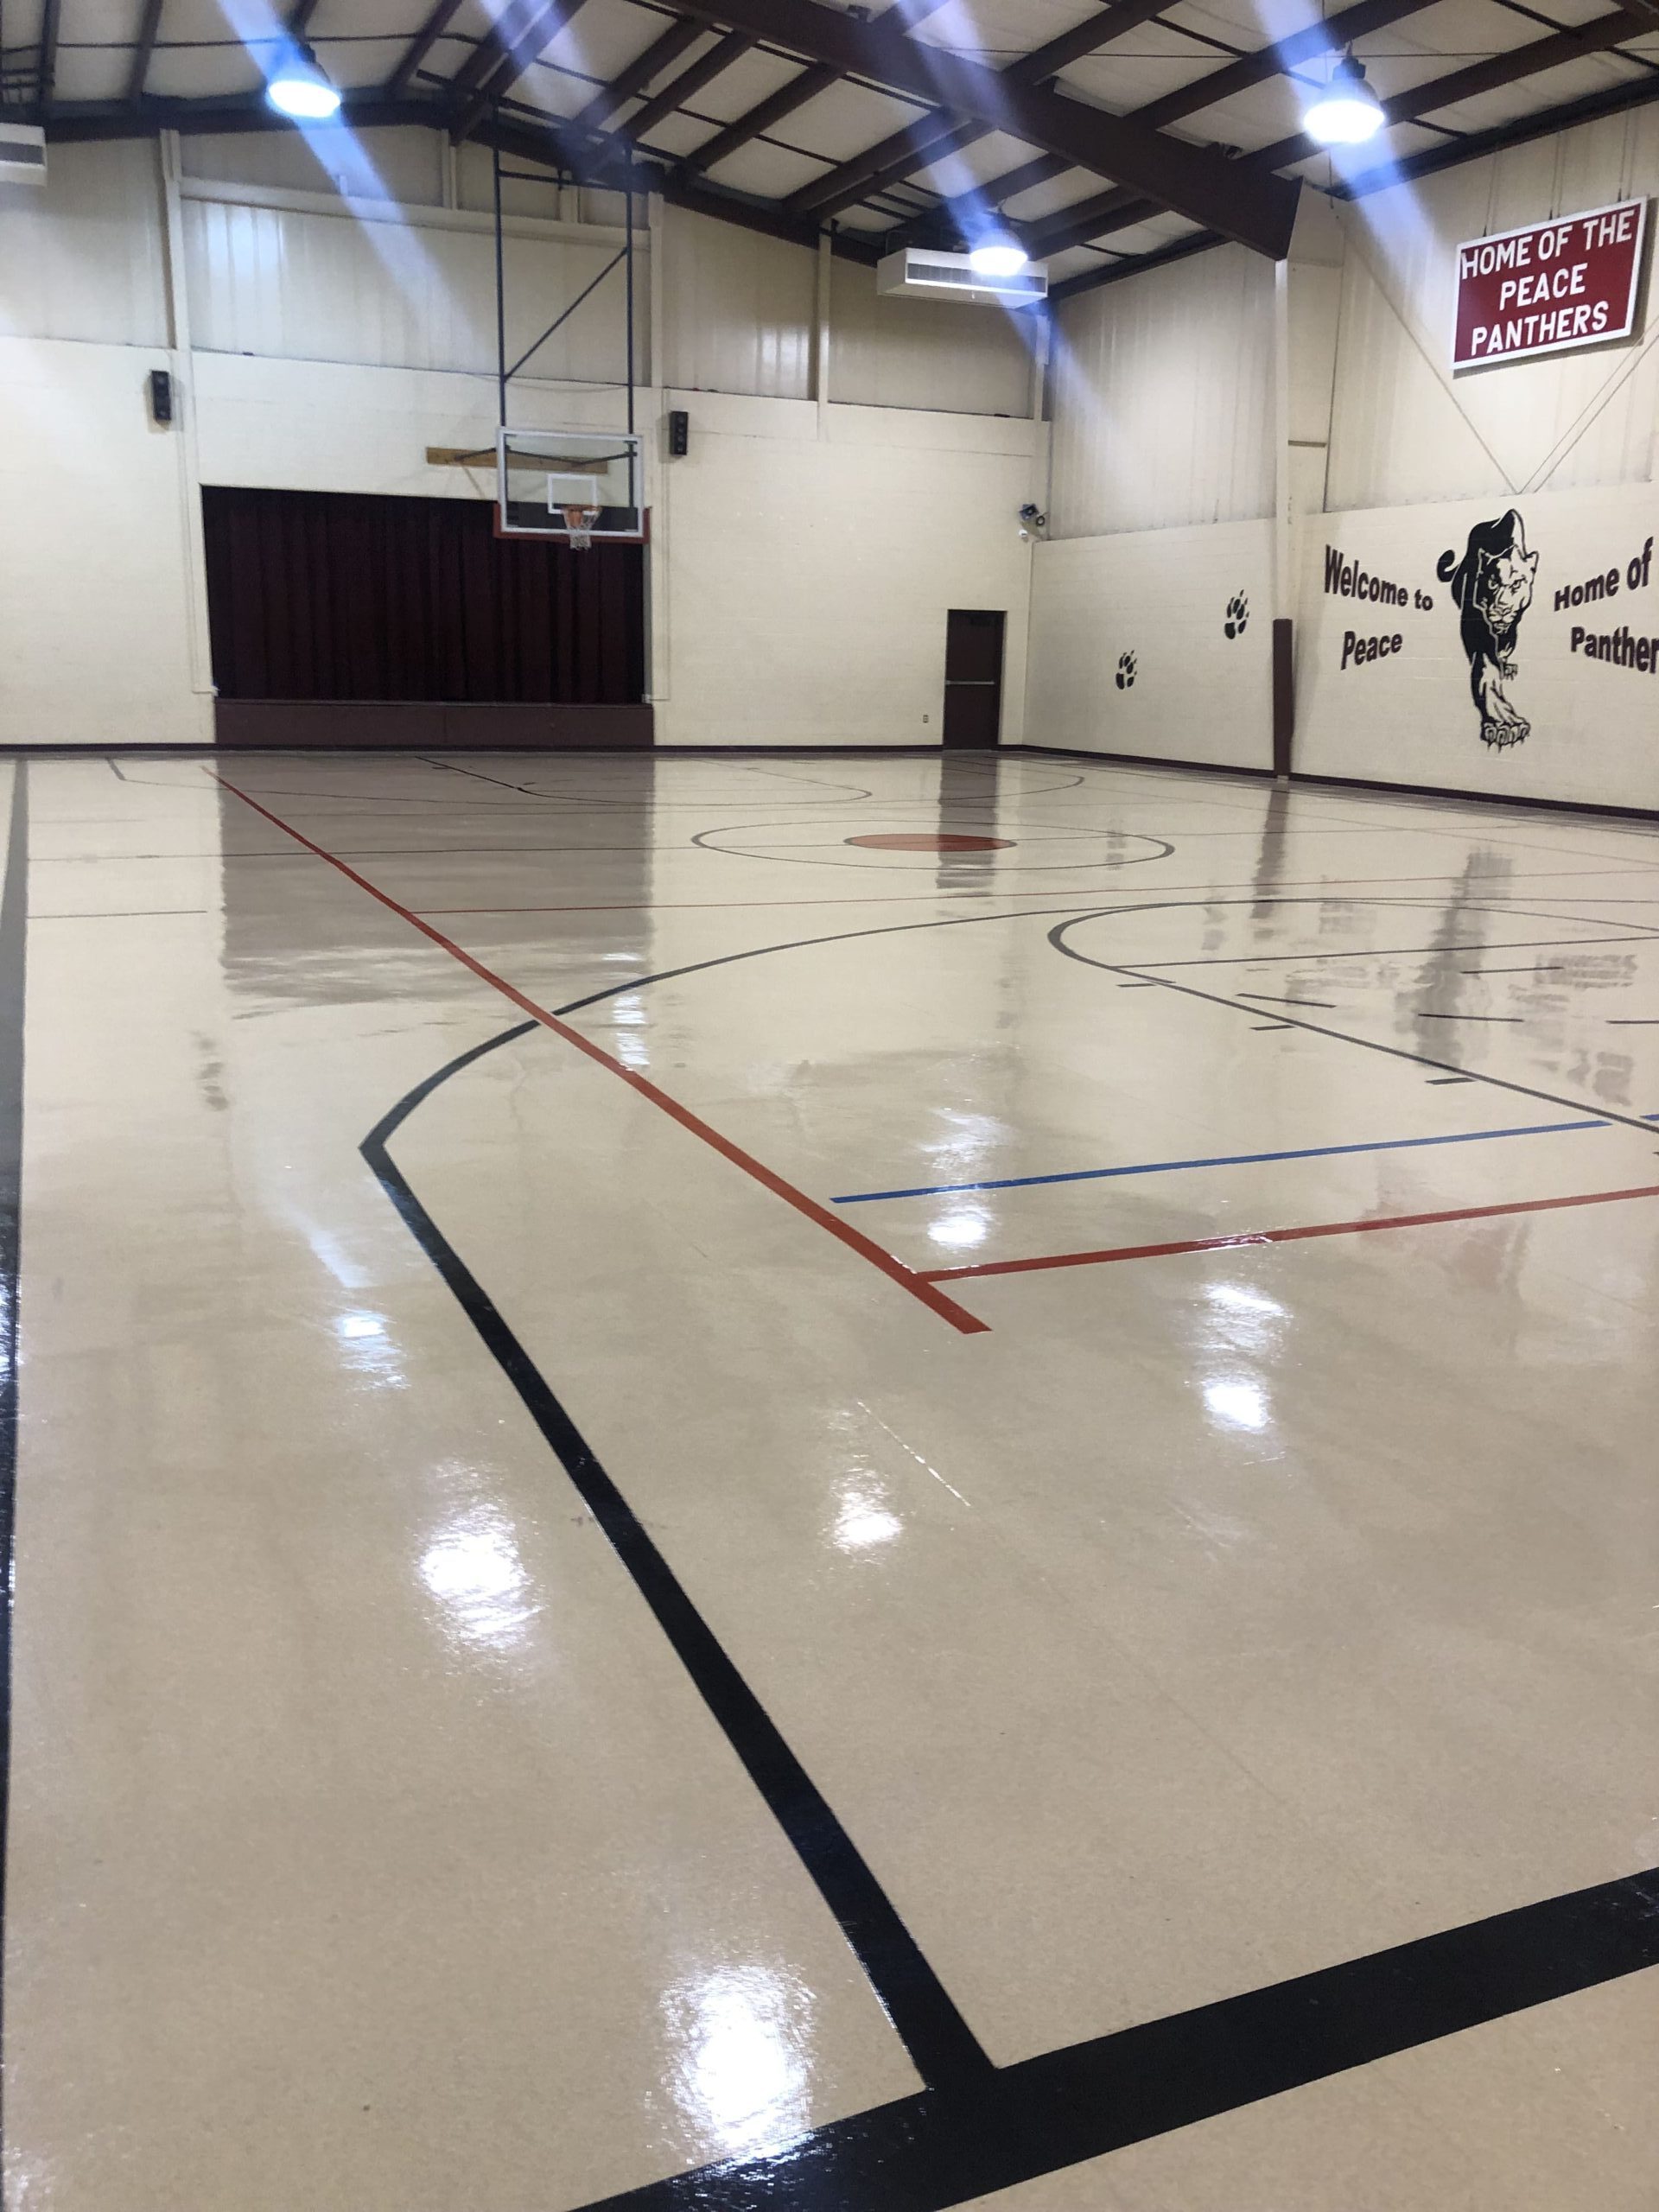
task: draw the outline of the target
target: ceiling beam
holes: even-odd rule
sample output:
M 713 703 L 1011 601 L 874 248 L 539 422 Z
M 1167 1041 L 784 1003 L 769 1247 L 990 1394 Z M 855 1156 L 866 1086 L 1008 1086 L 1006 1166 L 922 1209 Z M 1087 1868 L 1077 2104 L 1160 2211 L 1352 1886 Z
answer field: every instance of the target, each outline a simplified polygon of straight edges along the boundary
M 573 167 L 575 173 L 614 190 L 630 183 L 636 193 L 658 192 L 670 204 L 814 251 L 819 238 L 815 228 L 785 216 L 777 203 L 736 194 L 684 175 L 678 168 L 647 156 L 641 157 L 613 136 L 588 140 L 574 149 L 527 115 L 509 113 L 487 116 L 476 134 L 480 143 L 495 145 L 518 158 Z M 878 243 L 846 233 L 831 242 L 836 256 L 873 266 L 881 255 Z
M 1250 54 L 1134 111 L 1136 122 L 1174 122 L 1289 71 L 1435 4 L 1435 0 L 1360 0 L 1359 5 Z M 1145 220 L 1158 207 L 1138 193 L 1103 193 L 1055 212 L 1026 229 L 1027 250 L 1034 254 L 1058 254 Z M 1244 157 L 1253 165 L 1274 169 L 1295 155 L 1276 155 L 1273 148 Z M 1299 146 L 1303 138 L 1283 141 L 1283 146 Z
M 1039 85 L 1010 86 L 998 72 L 918 41 L 882 22 L 860 22 L 816 0 L 684 0 L 685 11 L 740 29 L 854 76 L 1014 135 L 1038 148 L 1142 191 L 1169 207 L 1274 258 L 1284 253 L 1294 222 L 1298 186 L 1258 171 L 1245 171 L 1211 149 L 1170 138 Z
M 784 216 L 777 205 L 686 176 L 660 157 L 642 156 L 620 139 L 603 133 L 574 141 L 554 119 L 513 109 L 486 114 L 477 130 L 477 141 L 517 157 L 618 192 L 631 185 L 641 200 L 651 192 L 692 212 L 814 251 L 820 241 L 816 227 Z M 92 143 L 143 139 L 170 129 L 188 136 L 292 132 L 293 124 L 272 110 L 260 91 L 195 100 L 148 97 L 136 109 L 124 99 L 60 105 L 47 122 L 48 137 L 57 143 Z M 404 126 L 444 130 L 452 111 L 447 95 L 423 91 L 391 99 L 377 86 L 346 92 L 338 121 L 350 129 Z M 836 257 L 872 266 L 881 256 L 879 242 L 846 232 L 831 240 Z
M 37 84 L 37 103 L 43 112 L 53 105 L 60 22 L 60 0 L 43 0 L 38 51 Z
M 164 0 L 143 0 L 143 11 L 129 74 L 126 97 L 129 104 L 137 104 L 143 98 L 149 66 L 157 38 Z
M 1600 92 L 1539 111 L 1481 132 L 1470 134 L 1397 162 L 1382 160 L 1337 182 L 1332 188 L 1333 198 L 1356 200 L 1526 143 L 1534 143 L 1580 125 L 1659 101 L 1659 75 L 1650 73 Z
M 585 3 L 585 0 L 540 0 L 520 16 L 514 29 L 505 32 L 499 23 L 494 33 L 504 50 L 496 67 L 478 83 L 461 111 L 452 130 L 457 143 L 466 138 L 489 107 L 500 102 L 553 40 L 563 30 Z
M 842 180 L 837 188 L 826 191 L 830 178 L 822 178 L 796 192 L 785 204 L 796 213 L 810 213 L 822 224 L 852 206 L 868 201 L 931 162 L 963 149 L 990 135 L 983 124 L 935 114 L 899 131 L 830 174 Z
M 599 90 L 573 118 L 575 128 L 598 130 L 630 99 L 645 91 L 657 76 L 677 61 L 693 46 L 708 35 L 706 24 L 682 18 L 675 22 L 611 80 Z
M 270 108 L 262 88 L 242 93 L 188 99 L 149 95 L 135 105 L 124 99 L 60 104 L 46 123 L 48 140 L 63 143 L 96 143 L 145 138 L 168 129 L 184 135 L 239 135 L 295 130 L 292 121 Z M 434 100 L 414 96 L 389 100 L 378 86 L 345 92 L 338 121 L 357 130 L 410 124 L 441 130 L 448 111 Z
M 1352 200 L 1489 157 L 1513 147 L 1550 138 L 1567 130 L 1659 101 L 1659 75 L 1652 74 L 1549 108 L 1398 161 L 1381 160 L 1332 187 L 1333 198 Z M 1049 296 L 1055 304 L 1191 254 L 1209 251 L 1226 242 L 1211 234 L 1199 234 L 1150 254 L 1122 257 L 1056 284 Z
M 1331 52 L 1435 6 L 1435 0 L 1360 0 L 1360 3 L 1228 64 L 1129 111 L 1135 122 L 1159 128 L 1209 108 Z M 989 182 L 978 193 L 947 201 L 931 221 L 957 229 L 984 205 L 995 208 L 1065 172 L 1063 162 L 1028 162 Z M 1063 224 L 1068 212 L 1079 218 L 1102 208 L 1102 196 L 1092 194 L 1074 209 L 1058 208 L 1043 224 L 1056 226 L 1034 251 L 1060 252 L 1100 234 Z M 1151 214 L 1150 204 L 1125 195 L 1106 204 L 1106 213 L 1135 205 Z
M 1292 73 L 1300 66 L 1339 54 L 1360 38 L 1407 19 L 1437 3 L 1437 0 L 1359 0 L 1359 3 L 1250 54 L 1247 54 L 1133 111 L 1136 118 L 1155 127 L 1193 115 L 1277 76 Z
M 695 96 L 709 82 L 755 48 L 758 41 L 745 33 L 728 33 L 711 49 L 661 89 L 652 99 L 619 127 L 622 134 L 632 139 L 639 138 Z
M 689 175 L 706 172 L 768 130 L 840 79 L 841 71 L 826 65 L 814 65 L 718 132 L 683 160 L 682 166 Z
M 712 168 L 760 136 L 843 77 L 839 67 L 816 64 L 720 131 L 683 161 L 688 170 L 701 173 Z M 946 5 L 949 0 L 893 0 L 883 14 L 901 19 L 912 30 Z
M 539 14 L 543 0 L 508 0 L 507 5 L 457 67 L 449 80 L 452 94 L 470 93 L 498 67 L 526 22 Z
M 462 0 L 437 0 L 434 7 L 385 80 L 384 91 L 391 98 L 403 93 L 418 70 L 423 67 L 462 4 Z
M 1596 52 L 1605 51 L 1625 40 L 1650 34 L 1653 25 L 1622 6 L 1609 14 L 1487 59 L 1388 98 L 1382 102 L 1386 125 L 1393 126 L 1509 86 Z M 1252 168 L 1275 169 L 1330 150 L 1305 133 L 1295 133 L 1247 156 Z
M 1052 215 L 1023 227 L 1020 235 L 1033 257 L 1052 256 L 1130 226 L 1165 211 L 1148 197 L 1116 188 L 1055 211 Z
M 1048 296 L 1051 305 L 1058 305 L 1076 296 L 1217 248 L 1230 242 L 1212 232 L 1202 232 L 1178 240 L 1163 248 L 1103 263 L 1099 269 L 1085 270 L 1054 287 Z
M 991 135 L 995 126 L 937 114 L 912 124 L 797 192 L 787 204 L 798 212 L 813 208 L 822 221 L 912 174 L 916 168 Z M 1011 86 L 1039 84 L 1057 76 L 1064 68 L 1144 24 L 1168 3 L 1168 0 L 1116 0 L 1116 4 L 1097 10 L 1083 23 L 1008 64 L 999 73 L 1000 81 Z

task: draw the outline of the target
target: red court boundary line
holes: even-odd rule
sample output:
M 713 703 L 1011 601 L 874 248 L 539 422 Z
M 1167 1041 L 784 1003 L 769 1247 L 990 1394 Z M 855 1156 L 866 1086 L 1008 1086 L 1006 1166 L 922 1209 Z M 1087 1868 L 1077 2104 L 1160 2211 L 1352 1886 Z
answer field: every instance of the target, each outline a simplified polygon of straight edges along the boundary
M 679 1102 L 621 1063 L 580 1032 L 543 1008 L 412 911 L 211 768 L 207 771 L 215 781 L 435 944 L 533 1020 L 613 1073 L 734 1165 L 855 1251 L 963 1334 L 986 1332 L 990 1325 L 971 1314 L 944 1293 L 747 1153 Z
M 1641 1198 L 1659 1198 L 1659 1185 L 1627 1189 L 1527 1200 L 1408 1215 L 1299 1226 L 1235 1235 L 995 1262 L 927 1272 L 923 1280 L 934 1282 L 1273 1244 L 1332 1236 L 1474 1220 Z

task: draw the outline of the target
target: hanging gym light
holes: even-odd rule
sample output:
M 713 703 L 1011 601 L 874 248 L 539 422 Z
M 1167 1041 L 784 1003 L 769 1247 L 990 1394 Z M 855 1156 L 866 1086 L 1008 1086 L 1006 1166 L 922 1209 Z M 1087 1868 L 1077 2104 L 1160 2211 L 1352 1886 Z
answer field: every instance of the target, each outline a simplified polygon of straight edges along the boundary
M 1362 65 L 1350 54 L 1338 60 L 1325 89 L 1304 112 L 1303 123 L 1307 133 L 1323 145 L 1352 145 L 1366 143 L 1382 128 L 1385 119 L 1382 106 L 1366 80 Z
M 310 46 L 300 43 L 289 49 L 266 84 L 266 101 L 283 115 L 298 121 L 325 121 L 333 118 L 340 110 L 342 98 L 321 67 Z
M 1008 231 L 998 228 L 987 231 L 974 238 L 969 245 L 969 258 L 970 267 L 980 274 L 1001 277 L 1016 276 L 1028 266 L 1028 255 L 1020 242 Z

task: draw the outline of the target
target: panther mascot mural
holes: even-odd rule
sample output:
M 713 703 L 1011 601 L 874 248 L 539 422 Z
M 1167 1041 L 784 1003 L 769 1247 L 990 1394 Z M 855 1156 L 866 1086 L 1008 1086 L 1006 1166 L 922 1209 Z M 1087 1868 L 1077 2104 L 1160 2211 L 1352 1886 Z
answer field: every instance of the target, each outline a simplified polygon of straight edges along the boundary
M 1500 748 L 1519 743 L 1528 736 L 1531 726 L 1510 702 L 1503 686 L 1516 675 L 1515 652 L 1519 624 L 1532 600 L 1538 554 L 1526 550 L 1522 518 L 1510 509 L 1501 518 L 1479 524 L 1471 531 L 1460 561 L 1454 547 L 1440 556 L 1436 574 L 1450 585 L 1452 599 L 1460 611 L 1461 642 L 1470 664 L 1471 696 L 1481 717 L 1480 736 L 1486 744 Z

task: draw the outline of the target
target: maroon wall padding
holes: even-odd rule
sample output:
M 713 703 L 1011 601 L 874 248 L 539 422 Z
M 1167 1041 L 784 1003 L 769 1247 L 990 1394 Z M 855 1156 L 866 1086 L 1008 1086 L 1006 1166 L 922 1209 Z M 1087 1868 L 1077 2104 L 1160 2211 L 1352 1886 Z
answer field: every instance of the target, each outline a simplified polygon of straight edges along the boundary
M 226 700 L 215 701 L 215 742 L 225 747 L 480 751 L 586 749 L 650 749 L 653 741 L 653 709 L 648 704 L 596 705 Z
M 615 705 L 638 703 L 644 691 L 644 549 L 602 542 L 579 554 L 563 544 L 495 537 L 493 505 L 476 500 L 205 486 L 202 494 L 213 675 L 221 700 L 435 702 Z

